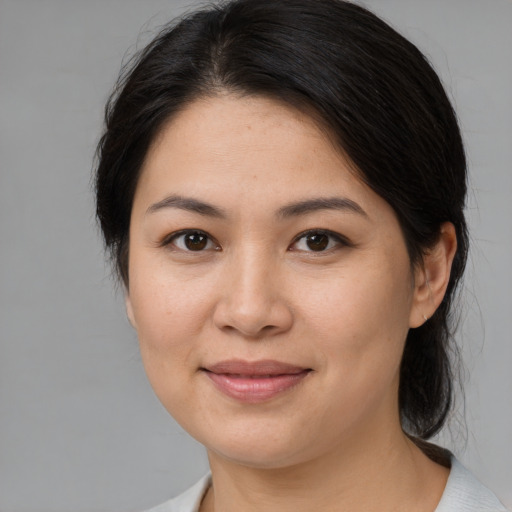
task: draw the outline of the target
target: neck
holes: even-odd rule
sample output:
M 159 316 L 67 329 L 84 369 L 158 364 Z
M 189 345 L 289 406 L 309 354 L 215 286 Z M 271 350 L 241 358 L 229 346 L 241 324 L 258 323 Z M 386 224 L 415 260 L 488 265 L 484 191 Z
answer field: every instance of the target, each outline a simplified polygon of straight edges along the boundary
M 300 512 L 314 510 L 329 512 L 349 511 L 381 512 L 387 510 L 429 512 L 434 511 L 445 487 L 449 471 L 431 460 L 399 430 L 392 435 L 385 436 L 386 429 L 379 428 L 371 437 L 361 435 L 362 439 L 343 444 L 313 460 L 277 468 L 261 468 L 249 467 L 223 458 L 213 453 L 209 453 L 213 484 L 202 503 L 201 512 L 264 512 Z

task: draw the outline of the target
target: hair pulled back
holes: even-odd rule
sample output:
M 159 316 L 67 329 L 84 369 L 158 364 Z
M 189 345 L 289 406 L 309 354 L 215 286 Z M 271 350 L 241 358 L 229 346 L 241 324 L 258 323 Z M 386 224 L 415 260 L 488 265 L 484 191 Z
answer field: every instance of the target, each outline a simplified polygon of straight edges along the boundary
M 401 365 L 399 403 L 402 426 L 410 435 L 426 440 L 441 429 L 450 409 L 452 393 L 452 377 L 449 358 L 451 309 L 454 293 L 465 266 L 468 238 L 463 210 L 466 192 L 466 161 L 460 132 L 454 112 L 438 77 L 419 50 L 374 14 L 355 4 L 340 0 L 235 0 L 210 6 L 195 12 L 168 26 L 124 69 L 106 108 L 106 128 L 97 149 L 98 164 L 96 178 L 97 214 L 106 243 L 122 280 L 128 287 L 128 239 L 131 208 L 141 168 L 148 149 L 164 123 L 197 98 L 229 92 L 244 95 L 261 95 L 282 101 L 308 113 L 325 126 L 341 150 L 353 163 L 361 179 L 389 203 L 396 213 L 403 231 L 412 265 L 421 265 L 422 256 L 438 239 L 441 223 L 449 221 L 455 226 L 458 244 L 446 296 L 434 315 L 422 326 L 409 331 Z

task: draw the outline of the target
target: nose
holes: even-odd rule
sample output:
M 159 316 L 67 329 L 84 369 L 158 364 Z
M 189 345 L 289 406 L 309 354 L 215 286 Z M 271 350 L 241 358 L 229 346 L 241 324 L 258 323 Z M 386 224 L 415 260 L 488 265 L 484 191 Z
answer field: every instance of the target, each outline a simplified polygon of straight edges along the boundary
M 238 257 L 232 264 L 226 266 L 222 286 L 222 290 L 213 315 L 214 324 L 221 330 L 235 332 L 246 338 L 259 339 L 283 333 L 290 329 L 293 323 L 293 317 L 292 310 L 284 292 L 277 265 L 255 254 Z

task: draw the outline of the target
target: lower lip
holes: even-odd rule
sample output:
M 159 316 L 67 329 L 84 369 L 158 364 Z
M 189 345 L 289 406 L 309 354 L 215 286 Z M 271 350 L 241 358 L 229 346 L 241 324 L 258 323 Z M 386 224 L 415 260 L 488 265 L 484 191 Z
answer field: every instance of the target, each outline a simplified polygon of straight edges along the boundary
M 253 377 L 241 376 L 230 374 L 218 374 L 206 371 L 205 373 L 220 391 L 226 395 L 239 401 L 247 403 L 257 403 L 267 401 L 286 391 L 291 389 L 298 385 L 310 372 L 308 369 L 298 373 L 269 376 Z

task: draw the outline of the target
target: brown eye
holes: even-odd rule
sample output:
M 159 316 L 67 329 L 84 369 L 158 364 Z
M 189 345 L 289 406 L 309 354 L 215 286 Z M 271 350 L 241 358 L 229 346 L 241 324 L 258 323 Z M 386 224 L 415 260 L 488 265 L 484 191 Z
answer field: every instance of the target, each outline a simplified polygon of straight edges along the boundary
M 220 248 L 207 233 L 197 230 L 183 230 L 183 231 L 173 234 L 164 241 L 162 245 L 172 248 L 178 249 L 185 252 L 199 252 L 213 250 L 220 250 Z
M 289 249 L 290 251 L 314 252 L 318 253 L 325 252 L 343 247 L 351 246 L 350 242 L 343 236 L 334 232 L 323 230 L 310 230 L 299 235 Z
M 208 237 L 204 233 L 198 232 L 192 232 L 184 235 L 184 243 L 187 249 L 191 251 L 200 251 L 206 248 L 208 243 Z
M 306 236 L 306 244 L 309 249 L 313 251 L 322 251 L 326 249 L 329 244 L 329 236 L 323 233 L 318 233 L 316 234 L 310 234 Z

